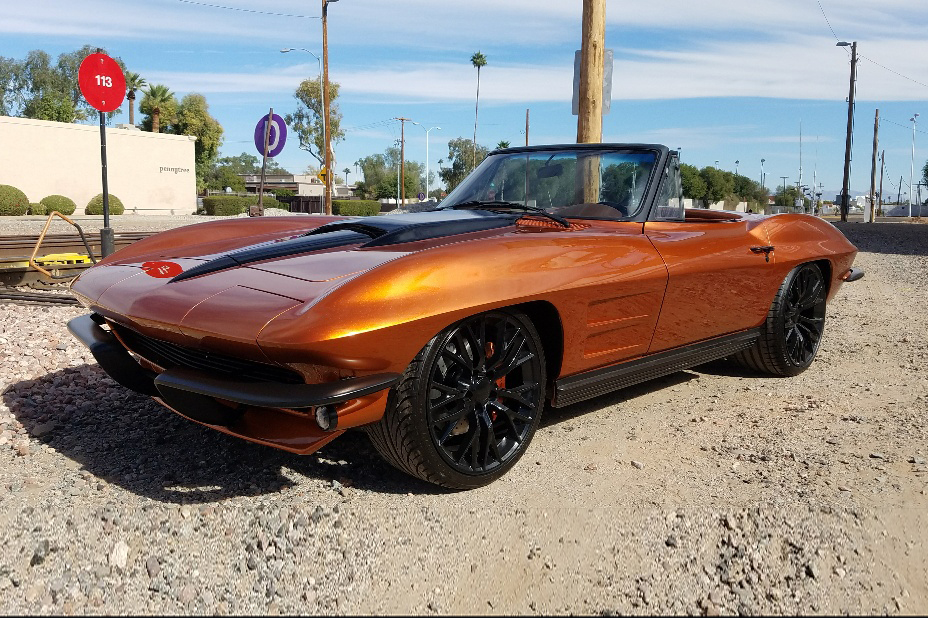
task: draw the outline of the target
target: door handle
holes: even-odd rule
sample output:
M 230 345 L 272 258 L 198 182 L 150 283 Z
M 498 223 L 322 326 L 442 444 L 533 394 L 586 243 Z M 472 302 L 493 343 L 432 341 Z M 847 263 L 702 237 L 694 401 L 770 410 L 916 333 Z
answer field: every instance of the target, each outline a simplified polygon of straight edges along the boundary
M 757 246 L 749 248 L 753 253 L 758 254 L 763 253 L 765 256 L 765 261 L 769 263 L 770 253 L 776 248 L 773 246 Z

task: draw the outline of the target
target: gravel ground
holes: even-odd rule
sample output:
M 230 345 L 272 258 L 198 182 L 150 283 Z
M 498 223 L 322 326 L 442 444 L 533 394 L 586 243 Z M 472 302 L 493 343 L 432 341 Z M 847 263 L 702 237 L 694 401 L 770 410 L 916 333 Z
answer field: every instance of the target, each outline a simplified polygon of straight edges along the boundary
M 348 433 L 312 456 L 298 457 L 224 436 L 182 419 L 110 380 L 64 326 L 81 309 L 0 304 L 0 566 L 0 611 L 4 614 L 350 614 L 383 613 L 528 614 L 908 614 L 928 612 L 928 375 L 925 371 L 928 354 L 928 225 L 890 223 L 838 225 L 857 246 L 865 279 L 845 286 L 829 309 L 824 344 L 812 369 L 793 379 L 755 377 L 718 362 L 560 410 L 548 410 L 527 455 L 506 477 L 486 488 L 453 494 L 416 481 L 383 464 L 361 432 Z M 0 234 L 33 233 L 18 221 L 0 222 Z

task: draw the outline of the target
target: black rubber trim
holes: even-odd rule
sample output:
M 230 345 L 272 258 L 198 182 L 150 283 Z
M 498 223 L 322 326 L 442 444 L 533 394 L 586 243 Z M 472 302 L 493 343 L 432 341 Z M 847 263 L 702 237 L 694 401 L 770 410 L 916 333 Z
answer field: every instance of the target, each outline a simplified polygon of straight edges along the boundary
M 556 381 L 552 407 L 562 407 L 623 388 L 690 368 L 697 365 L 728 356 L 753 345 L 760 335 L 760 329 L 753 329 L 748 331 L 716 338 L 615 365 L 563 378 Z
M 337 404 L 388 389 L 399 381 L 400 373 L 384 373 L 317 384 L 285 384 L 265 382 L 241 382 L 234 379 L 217 377 L 203 372 L 184 368 L 174 368 L 159 374 L 154 382 L 159 391 L 164 394 L 166 390 L 178 390 L 211 398 L 218 398 L 249 406 L 275 408 L 302 408 Z M 185 414 L 185 410 L 177 410 Z
M 369 239 L 370 235 L 347 229 L 339 229 L 320 234 L 264 243 L 228 253 L 219 257 L 193 267 L 172 278 L 170 283 L 210 273 L 237 267 L 245 264 L 327 249 L 363 243 Z
M 69 331 L 88 348 L 102 369 L 119 384 L 142 394 L 157 397 L 158 392 L 154 385 L 155 373 L 142 368 L 112 333 L 100 327 L 97 321 L 103 319 L 95 314 L 86 314 L 69 320 L 67 326 Z
M 851 268 L 848 273 L 844 280 L 846 282 L 852 282 L 857 281 L 863 278 L 865 273 L 861 269 Z

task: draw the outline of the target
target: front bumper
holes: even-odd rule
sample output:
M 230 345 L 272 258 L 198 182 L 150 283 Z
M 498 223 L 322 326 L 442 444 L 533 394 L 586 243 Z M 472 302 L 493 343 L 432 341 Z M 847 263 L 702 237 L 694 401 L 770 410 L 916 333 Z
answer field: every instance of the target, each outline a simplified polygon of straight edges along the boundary
M 185 417 L 241 437 L 298 452 L 309 452 L 303 447 L 318 440 L 320 429 L 313 421 L 312 409 L 325 406 L 350 414 L 356 410 L 358 401 L 381 399 L 378 395 L 395 385 L 401 377 L 399 373 L 384 373 L 350 378 L 318 384 L 287 384 L 268 382 L 240 381 L 230 377 L 222 377 L 193 369 L 178 367 L 169 369 L 159 374 L 144 368 L 133 358 L 112 332 L 101 328 L 102 318 L 93 313 L 72 319 L 68 324 L 69 331 L 89 349 L 100 366 L 118 383 L 134 391 L 160 399 L 164 404 Z M 282 433 L 273 430 L 274 437 L 264 436 L 265 430 L 280 425 Z M 290 421 L 282 425 L 274 420 L 282 416 L 289 417 Z M 247 430 L 240 425 L 248 416 Z M 301 425 L 311 425 L 301 430 L 297 427 Z M 336 422 L 329 431 L 342 423 Z

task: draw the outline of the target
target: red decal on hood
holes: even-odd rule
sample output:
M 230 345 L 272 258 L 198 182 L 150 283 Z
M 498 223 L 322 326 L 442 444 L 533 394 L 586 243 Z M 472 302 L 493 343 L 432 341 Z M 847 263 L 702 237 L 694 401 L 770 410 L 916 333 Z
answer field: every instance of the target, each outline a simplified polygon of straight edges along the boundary
M 183 268 L 178 264 L 173 262 L 159 261 L 150 261 L 142 264 L 142 267 L 148 275 L 158 278 L 171 278 L 183 272 Z

